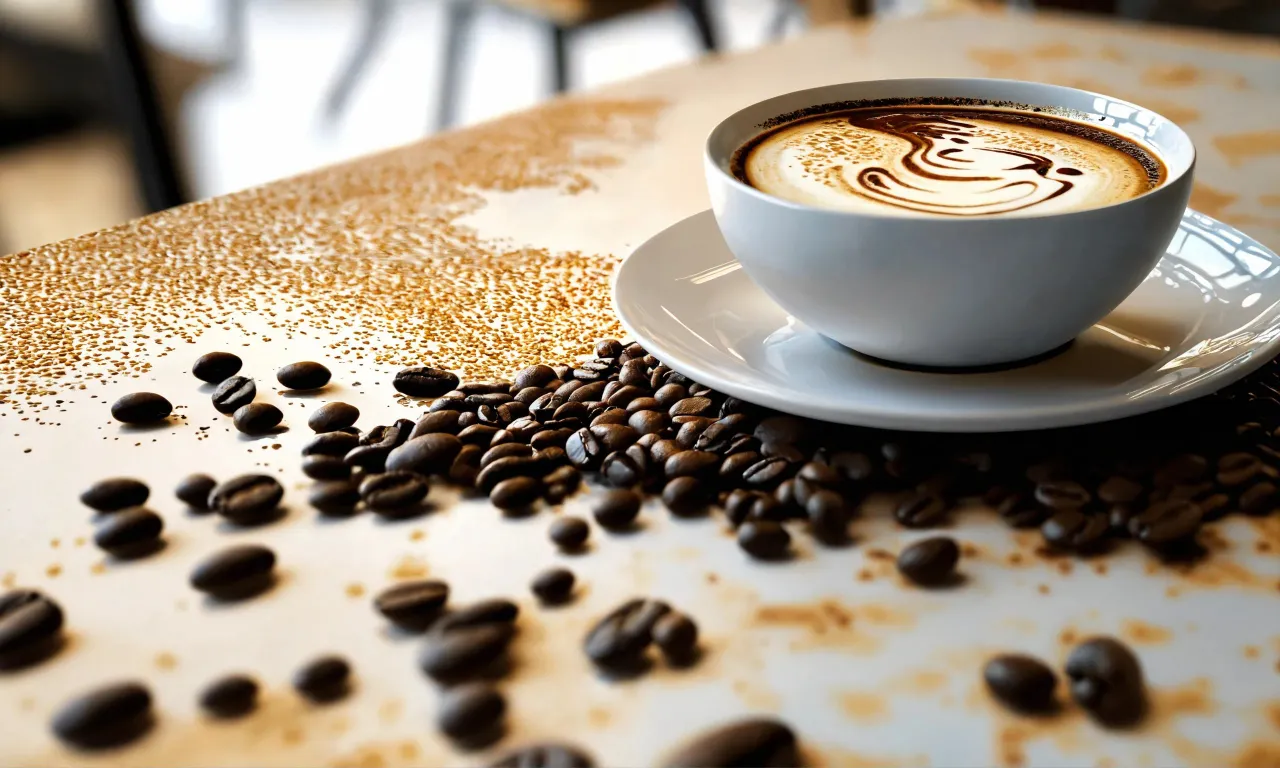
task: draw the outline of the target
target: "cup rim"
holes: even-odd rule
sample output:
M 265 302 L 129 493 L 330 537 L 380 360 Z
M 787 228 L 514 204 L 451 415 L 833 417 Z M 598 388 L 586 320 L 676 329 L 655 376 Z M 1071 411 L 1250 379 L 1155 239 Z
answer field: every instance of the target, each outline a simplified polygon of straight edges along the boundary
M 1197 159 L 1197 149 L 1191 137 L 1181 125 L 1160 113 L 1139 104 L 1095 91 L 1035 81 L 1000 78 L 939 77 L 935 78 L 887 78 L 836 83 L 781 93 L 746 105 L 721 119 L 708 134 L 703 144 L 703 163 L 737 191 L 767 203 L 800 212 L 845 217 L 885 220 L 909 220 L 915 222 L 946 222 L 950 225 L 964 224 L 985 224 L 1077 216 L 1120 207 L 1167 193 L 1194 170 Z M 882 212 L 856 211 L 827 208 L 793 201 L 766 193 L 745 183 L 724 168 L 712 149 L 712 142 L 725 127 L 746 113 L 772 101 L 850 86 L 878 83 L 917 85 L 937 82 L 956 83 L 1012 84 L 1063 90 L 1104 99 L 1142 111 L 1148 112 L 1163 120 L 1184 138 L 1190 150 L 1190 157 L 1185 166 L 1173 173 L 1165 154 L 1148 143 L 1129 137 L 1155 153 L 1170 173 L 1161 184 L 1134 197 L 1104 205 L 1073 210 L 1012 216 L 980 215 L 961 217 L 938 216 L 911 211 L 886 210 Z M 814 101 L 811 106 L 841 103 L 837 101 Z M 950 97 L 966 98 L 958 94 L 950 94 Z M 948 98 L 940 93 L 937 98 Z

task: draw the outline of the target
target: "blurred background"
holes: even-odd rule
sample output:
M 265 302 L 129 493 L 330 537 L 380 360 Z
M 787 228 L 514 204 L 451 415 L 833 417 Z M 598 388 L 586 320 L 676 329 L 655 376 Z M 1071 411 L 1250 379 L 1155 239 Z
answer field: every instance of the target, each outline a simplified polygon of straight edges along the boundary
M 531 105 L 559 91 L 587 89 L 695 58 L 709 51 L 750 48 L 797 33 L 807 26 L 853 16 L 932 13 L 964 0 L 0 0 L 0 254 L 83 233 L 182 202 L 222 194 Z M 1280 0 L 1011 0 L 1011 5 L 1048 7 L 1261 34 L 1280 34 Z

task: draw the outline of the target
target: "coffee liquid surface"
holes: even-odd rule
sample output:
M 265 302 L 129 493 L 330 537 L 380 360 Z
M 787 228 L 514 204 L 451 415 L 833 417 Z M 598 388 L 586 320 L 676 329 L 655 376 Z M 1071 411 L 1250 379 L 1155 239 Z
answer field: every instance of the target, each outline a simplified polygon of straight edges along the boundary
M 786 123 L 752 140 L 735 154 L 733 170 L 740 180 L 764 192 L 791 201 L 823 208 L 873 213 L 906 212 L 944 216 L 993 216 L 1046 214 L 1099 207 L 1136 197 L 1161 184 L 1167 172 L 1158 158 L 1133 141 L 1100 128 L 1044 114 L 1012 110 L 937 106 L 896 106 L 830 112 Z

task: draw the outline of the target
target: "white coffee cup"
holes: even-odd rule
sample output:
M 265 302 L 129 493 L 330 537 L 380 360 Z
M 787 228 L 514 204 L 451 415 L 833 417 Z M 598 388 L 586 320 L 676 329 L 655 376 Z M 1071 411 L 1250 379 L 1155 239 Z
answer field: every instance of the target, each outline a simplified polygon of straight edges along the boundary
M 1196 153 L 1189 136 L 1173 122 L 1138 105 L 1074 88 L 1007 80 L 955 78 L 884 80 L 841 84 L 794 92 L 753 104 L 724 119 L 708 136 L 705 151 L 705 169 L 714 214 L 725 241 L 753 281 L 791 315 L 818 332 L 858 352 L 896 362 L 924 366 L 980 366 L 1027 359 L 1064 345 L 1113 310 L 1147 277 L 1174 235 L 1190 195 Z M 735 151 L 762 132 L 768 120 L 820 105 L 876 99 L 933 97 L 1073 110 L 1098 125 L 1131 138 L 1156 155 L 1167 167 L 1165 183 L 1139 196 L 1099 208 L 1048 214 L 999 217 L 947 217 L 894 212 L 849 212 L 806 206 L 766 194 L 738 180 L 729 167 Z

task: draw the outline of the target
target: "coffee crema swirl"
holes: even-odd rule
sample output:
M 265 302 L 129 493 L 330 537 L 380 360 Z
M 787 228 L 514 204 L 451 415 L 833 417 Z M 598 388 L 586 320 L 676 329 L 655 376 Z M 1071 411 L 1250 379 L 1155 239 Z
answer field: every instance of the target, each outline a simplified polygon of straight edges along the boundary
M 733 171 L 740 179 L 763 192 L 792 201 L 830 209 L 871 212 L 893 209 L 940 216 L 992 216 L 1044 214 L 1099 207 L 1138 196 L 1162 183 L 1166 170 L 1157 158 L 1135 142 L 1108 131 L 1066 119 L 1023 111 L 925 106 L 906 106 L 829 112 L 787 123 L 754 139 L 735 154 Z

